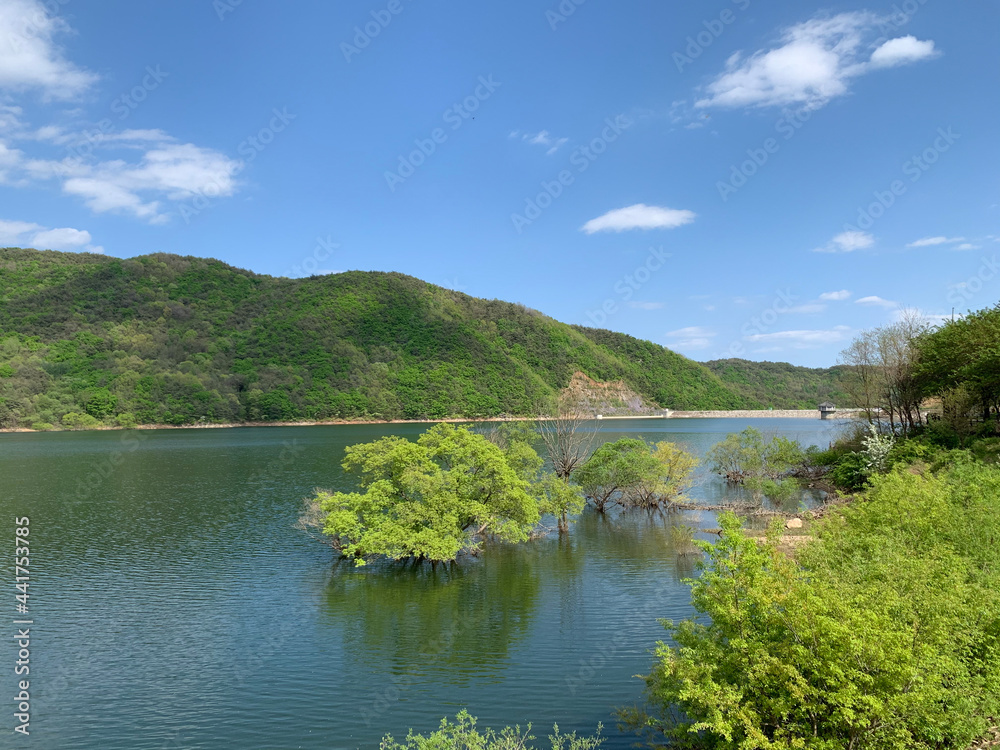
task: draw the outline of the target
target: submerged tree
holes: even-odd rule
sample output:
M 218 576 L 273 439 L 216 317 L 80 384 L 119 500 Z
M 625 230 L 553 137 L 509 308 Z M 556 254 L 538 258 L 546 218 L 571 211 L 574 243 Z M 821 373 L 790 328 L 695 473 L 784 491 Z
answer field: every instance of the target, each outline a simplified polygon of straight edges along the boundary
M 731 434 L 711 448 L 705 456 L 714 472 L 723 476 L 732 484 L 742 484 L 750 480 L 776 480 L 800 464 L 804 458 L 804 453 L 797 442 L 781 436 L 773 436 L 769 441 L 755 428 L 747 428 L 743 432 Z
M 669 442 L 659 442 L 652 449 L 644 440 L 625 438 L 600 446 L 576 474 L 575 479 L 599 512 L 605 512 L 612 504 L 626 508 L 640 508 L 653 509 L 674 501 L 683 492 L 687 480 L 697 463 L 696 459 L 684 450 Z
M 579 492 L 542 471 L 543 461 L 529 444 L 514 440 L 505 451 L 491 441 L 464 428 L 442 423 L 422 435 L 415 443 L 395 436 L 347 448 L 343 468 L 358 477 L 361 492 L 316 491 L 301 520 L 303 525 L 320 527 L 336 549 L 360 565 L 375 555 L 395 560 L 407 558 L 436 562 L 454 560 L 460 554 L 477 550 L 485 538 L 517 543 L 528 539 L 544 513 L 554 513 L 563 524 L 584 505 Z
M 413 443 L 397 436 L 347 448 L 343 469 L 358 476 L 362 492 L 347 493 L 318 491 L 314 499 L 325 514 L 323 530 L 338 550 L 361 565 L 371 556 L 381 555 L 391 559 L 414 558 L 435 561 L 454 560 L 461 552 L 475 550 L 486 535 L 507 541 L 525 541 L 539 519 L 538 503 L 532 495 L 528 482 L 518 474 L 498 447 L 481 436 L 449 424 L 438 424 Z
M 792 470 L 801 465 L 805 458 L 805 454 L 798 442 L 781 436 L 772 436 L 769 441 L 755 428 L 748 428 L 742 432 L 729 435 L 710 449 L 705 457 L 714 472 L 723 476 L 730 484 L 741 485 L 751 492 L 755 503 L 760 503 L 764 496 L 777 500 L 787 500 L 798 487 L 796 480 L 787 476 Z
M 555 473 L 544 470 L 544 461 L 535 450 L 534 444 L 542 438 L 537 427 L 523 421 L 491 422 L 485 429 L 485 436 L 504 451 L 508 462 L 529 485 L 531 493 L 537 501 L 540 513 L 555 516 L 560 534 L 568 531 L 570 517 L 579 514 L 586 503 L 580 489 Z
M 567 397 L 559 399 L 557 414 L 550 418 L 541 420 L 538 425 L 539 435 L 544 445 L 555 475 L 567 482 L 575 470 L 585 462 L 590 455 L 596 438 L 596 432 L 590 428 L 588 422 L 594 417 L 582 405 Z

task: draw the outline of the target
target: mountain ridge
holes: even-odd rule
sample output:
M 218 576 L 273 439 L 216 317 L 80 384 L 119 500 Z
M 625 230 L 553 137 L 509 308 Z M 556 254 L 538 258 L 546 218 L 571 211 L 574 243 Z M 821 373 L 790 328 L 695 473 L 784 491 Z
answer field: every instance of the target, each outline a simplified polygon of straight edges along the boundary
M 179 424 L 346 419 L 435 419 L 451 417 L 531 416 L 551 411 L 559 393 L 578 371 L 599 382 L 621 381 L 649 402 L 665 408 L 748 408 L 757 404 L 731 389 L 701 365 L 663 347 L 622 334 L 567 325 L 519 304 L 473 297 L 394 272 L 355 271 L 295 280 L 258 274 L 212 259 L 157 253 L 124 259 L 100 255 L 7 248 L 0 250 L 0 426 L 94 426 L 102 424 Z

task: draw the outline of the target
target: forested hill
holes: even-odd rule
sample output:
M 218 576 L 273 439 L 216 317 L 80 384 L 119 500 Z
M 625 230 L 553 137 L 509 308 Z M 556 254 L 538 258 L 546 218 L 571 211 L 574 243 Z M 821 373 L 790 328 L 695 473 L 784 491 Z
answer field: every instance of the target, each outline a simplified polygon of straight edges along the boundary
M 755 400 L 769 407 L 789 409 L 816 409 L 821 402 L 830 401 L 839 407 L 852 406 L 851 399 L 845 391 L 845 381 L 851 370 L 846 366 L 818 369 L 795 366 L 787 363 L 765 362 L 756 362 L 740 359 L 706 361 L 705 366 L 718 376 L 727 386 L 751 400 Z
M 352 418 L 440 418 L 452 416 L 534 415 L 549 408 L 577 370 L 599 381 L 621 380 L 647 401 L 672 409 L 723 409 L 757 407 L 755 400 L 728 387 L 703 366 L 656 345 L 619 334 L 565 325 L 521 305 L 475 298 L 396 273 L 354 272 L 300 279 L 273 278 L 244 271 L 214 260 L 158 254 L 124 260 L 96 255 L 7 248 L 0 250 L 0 427 L 41 425 L 158 424 Z

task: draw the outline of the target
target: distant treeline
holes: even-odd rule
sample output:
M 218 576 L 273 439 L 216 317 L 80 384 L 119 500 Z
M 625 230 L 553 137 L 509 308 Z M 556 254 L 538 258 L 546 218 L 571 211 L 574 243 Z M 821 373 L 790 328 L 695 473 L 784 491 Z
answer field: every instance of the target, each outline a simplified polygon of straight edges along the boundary
M 705 366 L 718 376 L 726 385 L 748 398 L 759 402 L 765 406 L 781 409 L 816 409 L 820 403 L 829 401 L 840 407 L 856 406 L 845 388 L 845 381 L 851 377 L 851 368 L 844 365 L 820 369 L 801 367 L 786 363 L 772 362 L 755 362 L 742 359 L 726 359 L 706 362 Z

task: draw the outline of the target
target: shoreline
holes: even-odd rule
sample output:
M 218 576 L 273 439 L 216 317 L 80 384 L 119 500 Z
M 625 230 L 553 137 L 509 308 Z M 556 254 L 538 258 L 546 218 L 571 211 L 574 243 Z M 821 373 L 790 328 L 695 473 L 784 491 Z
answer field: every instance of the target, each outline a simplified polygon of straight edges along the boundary
M 325 426 L 406 424 L 467 423 L 527 421 L 539 421 L 553 419 L 549 417 L 534 417 L 512 416 L 511 417 L 419 419 L 373 420 L 339 420 L 202 423 L 179 425 L 144 424 L 131 427 L 113 426 L 109 425 L 80 429 L 69 428 L 46 430 L 34 430 L 30 428 L 0 428 L 0 433 L 31 433 L 147 430 L 188 429 L 227 429 L 253 427 L 300 427 Z M 662 415 L 636 416 L 605 416 L 592 420 L 602 422 L 629 419 L 676 419 L 729 418 L 746 419 L 771 418 L 820 419 L 817 409 L 795 410 L 670 411 L 666 417 Z M 852 417 L 861 410 L 843 409 L 832 415 L 833 420 Z

